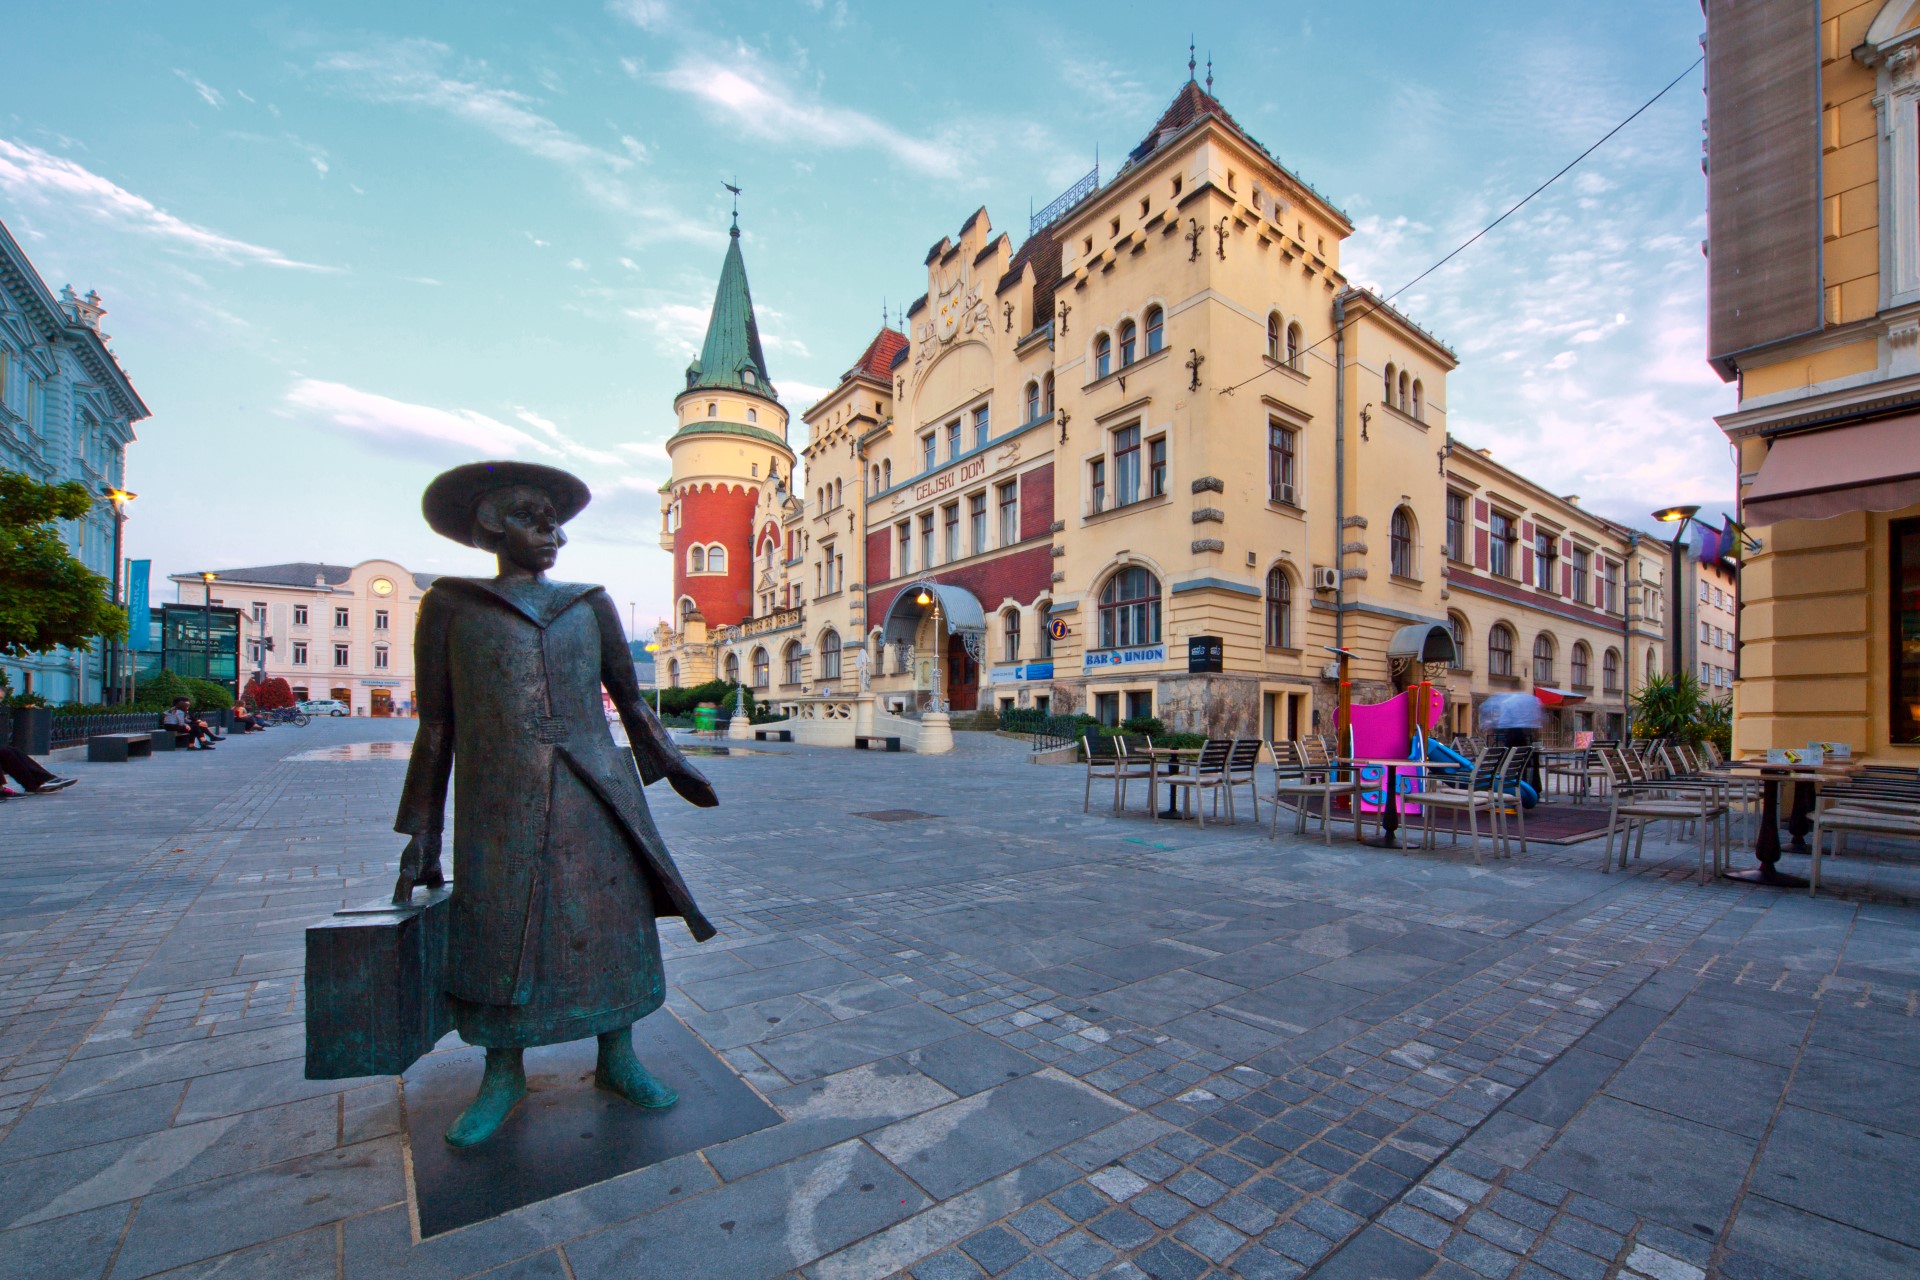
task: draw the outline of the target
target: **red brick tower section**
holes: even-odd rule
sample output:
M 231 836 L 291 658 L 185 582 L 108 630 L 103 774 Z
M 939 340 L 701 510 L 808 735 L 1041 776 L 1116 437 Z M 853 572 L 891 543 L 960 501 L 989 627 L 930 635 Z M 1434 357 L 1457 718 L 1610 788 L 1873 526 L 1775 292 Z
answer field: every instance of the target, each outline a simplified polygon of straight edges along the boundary
M 680 527 L 675 532 L 675 601 L 691 598 L 709 627 L 738 624 L 752 615 L 753 524 L 759 491 L 744 485 L 702 483 L 689 485 L 679 493 L 682 515 Z M 695 548 L 702 550 L 697 562 L 710 566 L 714 546 L 724 550 L 724 572 L 693 571 Z

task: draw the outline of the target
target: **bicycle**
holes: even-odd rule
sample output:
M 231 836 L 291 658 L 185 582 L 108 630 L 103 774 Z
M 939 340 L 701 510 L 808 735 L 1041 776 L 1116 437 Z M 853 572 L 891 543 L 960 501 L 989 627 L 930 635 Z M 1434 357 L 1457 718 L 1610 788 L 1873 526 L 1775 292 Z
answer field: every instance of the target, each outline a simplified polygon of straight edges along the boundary
M 301 727 L 307 726 L 310 722 L 310 715 L 296 707 L 260 710 L 255 714 L 266 725 L 291 724 Z

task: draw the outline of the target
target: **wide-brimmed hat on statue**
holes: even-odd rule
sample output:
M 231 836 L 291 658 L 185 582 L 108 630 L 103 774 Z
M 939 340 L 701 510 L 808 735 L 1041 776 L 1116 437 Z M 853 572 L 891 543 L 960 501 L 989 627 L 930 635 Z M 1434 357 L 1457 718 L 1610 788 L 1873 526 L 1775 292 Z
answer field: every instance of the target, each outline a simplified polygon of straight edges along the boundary
M 590 502 L 591 494 L 586 484 L 577 477 L 559 468 L 518 461 L 503 460 L 471 463 L 456 467 L 437 476 L 423 492 L 422 511 L 428 525 L 440 534 L 464 545 L 473 546 L 473 519 L 476 506 L 486 494 L 505 488 L 522 485 L 541 490 L 552 500 L 558 521 L 563 524 L 575 517 Z

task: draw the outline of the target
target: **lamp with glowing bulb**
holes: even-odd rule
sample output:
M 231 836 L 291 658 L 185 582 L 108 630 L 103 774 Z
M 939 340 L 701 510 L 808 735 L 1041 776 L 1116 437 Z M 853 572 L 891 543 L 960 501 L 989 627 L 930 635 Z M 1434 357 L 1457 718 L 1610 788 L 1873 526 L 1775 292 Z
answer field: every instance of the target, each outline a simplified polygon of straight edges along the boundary
M 116 606 L 123 605 L 123 565 L 122 554 L 126 504 L 138 495 L 120 488 L 109 486 L 101 494 L 113 505 L 114 513 L 112 599 Z M 106 647 L 110 674 L 104 683 L 103 700 L 111 705 L 123 701 L 122 688 L 123 642 L 111 639 Z
M 922 586 L 915 598 L 915 603 L 924 608 L 931 605 L 933 611 L 932 662 L 930 677 L 932 688 L 929 709 L 935 712 L 944 712 L 946 707 L 942 691 L 940 669 L 941 623 L 938 598 L 929 588 Z

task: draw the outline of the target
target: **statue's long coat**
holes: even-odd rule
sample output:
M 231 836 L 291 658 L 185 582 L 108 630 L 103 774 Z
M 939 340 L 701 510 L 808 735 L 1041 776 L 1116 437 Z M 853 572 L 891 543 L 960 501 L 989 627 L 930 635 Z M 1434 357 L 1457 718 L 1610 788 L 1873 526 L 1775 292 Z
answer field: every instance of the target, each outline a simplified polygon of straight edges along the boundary
M 416 632 L 417 733 L 395 827 L 408 835 L 441 831 L 450 769 L 457 769 L 448 981 L 463 1039 L 493 1046 L 551 1043 L 614 1029 L 658 1007 L 664 994 L 655 916 L 681 915 L 697 940 L 713 936 L 650 818 L 642 787 L 674 768 L 690 768 L 641 697 L 617 609 L 601 587 L 585 584 L 440 578 L 424 595 Z M 609 732 L 600 694 L 604 684 L 627 728 L 633 754 L 617 748 Z

